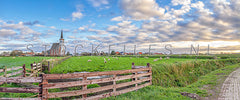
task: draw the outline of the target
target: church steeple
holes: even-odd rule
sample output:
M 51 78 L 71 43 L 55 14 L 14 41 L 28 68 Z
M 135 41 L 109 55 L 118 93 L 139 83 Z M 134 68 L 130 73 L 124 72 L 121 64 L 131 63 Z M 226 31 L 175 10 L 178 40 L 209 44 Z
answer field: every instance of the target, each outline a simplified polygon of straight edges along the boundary
M 61 38 L 59 39 L 63 39 L 63 30 L 61 30 Z
M 61 30 L 61 38 L 59 39 L 60 41 L 60 43 L 64 43 L 63 34 L 63 30 Z

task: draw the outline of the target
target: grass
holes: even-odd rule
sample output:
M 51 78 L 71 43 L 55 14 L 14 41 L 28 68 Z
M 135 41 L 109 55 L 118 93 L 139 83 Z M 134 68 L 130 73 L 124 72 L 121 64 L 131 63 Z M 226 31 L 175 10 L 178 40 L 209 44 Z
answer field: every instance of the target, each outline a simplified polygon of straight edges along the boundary
M 181 62 L 188 61 L 192 61 L 196 59 L 183 59 L 175 58 L 165 59 L 163 58 L 162 60 L 154 61 L 156 59 L 160 59 L 158 58 L 145 58 L 127 57 L 104 57 L 88 56 L 84 56 L 82 57 L 74 57 L 70 58 L 58 65 L 54 67 L 51 71 L 51 73 L 66 73 L 81 72 L 85 71 L 89 72 L 104 71 L 120 70 L 124 70 L 131 69 L 132 63 L 133 62 L 134 62 L 136 66 L 146 66 L 147 63 L 154 64 L 158 64 L 165 63 L 165 64 Z M 105 58 L 107 62 L 105 64 L 104 62 L 104 58 Z M 91 60 L 91 62 L 88 62 L 88 60 Z
M 153 85 L 141 89 L 136 92 L 131 92 L 115 97 L 105 98 L 108 100 L 157 100 L 161 99 L 170 100 L 183 100 L 181 99 L 187 100 L 191 98 L 180 95 L 180 92 L 184 92 L 195 93 L 203 97 L 211 95 L 207 93 L 207 89 L 202 88 L 206 85 L 212 88 L 218 84 L 216 80 L 219 79 L 217 73 L 226 73 L 223 75 L 227 75 L 234 70 L 240 66 L 238 64 L 240 61 L 239 59 L 232 59 L 208 60 L 202 59 L 195 62 L 195 59 L 175 58 L 165 59 L 154 61 L 156 59 L 160 57 L 149 58 L 139 57 L 140 58 L 133 57 L 100 57 L 92 56 L 94 57 L 88 56 L 89 57 L 74 57 L 70 58 L 54 67 L 51 71 L 51 73 L 68 73 L 86 71 L 90 72 L 101 71 L 120 70 L 131 69 L 131 63 L 133 62 L 137 65 L 146 65 L 146 63 L 150 63 L 152 68 L 153 76 Z M 28 97 L 36 94 L 27 93 L 25 94 L 11 93 L 0 93 L 0 97 Z M 11 85 L 5 84 L 0 87 L 9 87 L 14 86 L 19 87 L 15 84 Z M 104 58 L 107 60 L 107 63 L 104 63 Z M 60 90 L 52 90 L 56 92 Z M 92 62 L 88 62 L 89 59 Z M 91 87 L 96 87 L 94 86 L 88 86 Z M 75 89 L 74 87 L 71 89 Z
M 30 64 L 36 62 L 36 63 L 42 61 L 42 60 L 53 59 L 53 58 L 56 59 L 60 59 L 64 57 L 0 57 L 0 69 L 6 68 L 4 67 L 6 66 L 8 68 L 23 66 L 24 63 L 26 67 L 27 68 L 31 68 Z M 5 73 L 0 73 L 0 76 L 4 74 Z M 6 73 L 10 73 L 13 71 L 9 71 Z
M 12 97 L 16 98 L 25 97 L 31 97 L 35 95 L 37 95 L 37 93 L 0 93 L 0 97 L 12 98 Z M 0 87 L 14 87 L 18 88 L 22 87 L 16 84 L 12 83 L 10 84 L 6 84 L 0 85 Z
M 32 63 L 41 61 L 45 59 L 60 58 L 62 57 L 0 57 L 0 67 L 7 66 L 7 68 L 9 68 L 17 66 L 23 66 L 24 63 L 28 69 L 29 67 L 30 69 L 30 64 Z
M 136 92 L 135 91 L 120 95 L 115 97 L 111 97 L 103 99 L 104 100 L 192 100 L 191 98 L 180 95 L 181 92 L 195 93 L 199 95 L 204 99 L 204 97 L 209 96 L 213 95 L 212 94 L 207 92 L 209 89 L 213 89 L 214 90 L 216 86 L 216 85 L 220 84 L 218 82 L 219 78 L 223 78 L 223 75 L 219 75 L 219 73 L 224 73 L 224 77 L 225 76 L 229 75 L 232 71 L 236 70 L 236 68 L 240 68 L 240 66 L 239 64 L 235 64 L 233 65 L 229 65 L 225 67 L 218 69 L 207 74 L 199 77 L 197 81 L 185 87 L 166 87 L 154 85 L 150 86 L 140 89 Z M 204 88 L 207 84 L 208 88 Z M 211 98 L 214 99 L 218 99 L 216 98 Z
M 153 78 L 153 84 L 155 85 L 167 87 L 184 87 L 198 80 L 198 77 L 202 76 L 220 68 L 222 68 L 228 65 L 237 64 L 235 63 L 240 63 L 240 60 L 238 59 L 219 59 L 221 60 L 195 61 L 191 61 L 178 63 L 172 64 L 156 64 L 152 66 Z

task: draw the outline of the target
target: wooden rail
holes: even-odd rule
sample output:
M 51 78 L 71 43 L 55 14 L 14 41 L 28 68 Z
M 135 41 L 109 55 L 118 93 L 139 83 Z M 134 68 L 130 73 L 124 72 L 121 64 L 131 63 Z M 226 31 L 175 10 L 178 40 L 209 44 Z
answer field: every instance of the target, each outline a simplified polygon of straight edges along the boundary
M 39 99 L 46 100 L 52 98 L 56 98 L 67 97 L 76 96 L 81 97 L 80 100 L 83 100 L 88 99 L 86 100 L 98 99 L 118 95 L 132 91 L 148 86 L 152 84 L 152 73 L 151 68 L 148 63 L 148 65 L 144 68 L 135 69 L 127 70 L 114 71 L 100 72 L 83 73 L 71 74 L 41 74 L 40 77 L 0 77 L 0 82 L 24 83 L 39 83 L 39 87 L 28 87 L 24 88 L 6 87 L 0 87 L 0 92 L 15 93 L 39 93 L 38 98 L 32 98 L 35 99 Z M 69 91 L 63 92 L 51 92 L 49 93 L 48 89 L 62 88 L 77 87 L 75 86 L 81 87 L 80 90 Z M 60 79 L 71 79 L 73 78 L 78 79 L 77 81 L 63 82 L 56 82 Z M 95 76 L 106 76 L 108 77 L 97 79 L 88 79 L 88 77 L 92 77 Z M 87 88 L 87 86 L 91 84 L 99 84 L 100 86 L 101 87 Z M 95 94 L 92 97 L 91 94 Z M 34 70 L 33 68 L 30 70 Z M 54 84 L 53 80 L 55 80 Z M 140 78 L 143 77 L 145 78 Z
M 45 80 L 45 82 L 42 86 L 43 91 L 42 95 L 42 99 L 45 100 L 49 98 L 72 97 L 70 96 L 79 96 L 83 97 L 79 99 L 98 99 L 106 97 L 119 95 L 128 92 L 136 90 L 152 84 L 151 82 L 152 78 L 152 74 L 151 69 L 148 64 L 146 68 L 133 69 L 129 70 L 112 71 L 102 72 L 81 73 L 73 74 L 43 74 L 43 80 Z M 65 92 L 56 92 L 50 93 L 49 94 L 48 89 L 62 88 L 74 87 L 77 86 L 82 86 L 82 90 L 69 91 Z M 79 78 L 83 79 L 78 81 L 65 82 L 49 83 L 48 80 L 68 79 L 72 79 L 70 78 L 76 78 L 81 79 Z M 91 84 L 107 83 L 111 82 L 113 84 L 111 84 L 104 86 L 93 88 L 88 89 L 87 86 Z M 103 76 L 106 75 L 110 77 L 105 78 L 88 80 L 87 77 L 99 76 Z M 135 80 L 123 82 L 124 83 L 119 82 L 122 80 L 126 80 L 127 79 L 135 79 Z M 93 93 L 97 93 L 97 94 L 96 96 L 92 96 L 88 97 L 87 94 L 91 94 Z M 140 78 L 140 77 L 146 77 L 141 79 Z M 145 73 L 140 73 L 138 72 L 143 72 Z M 109 92 L 104 92 L 108 90 Z M 100 94 L 99 95 L 98 93 L 102 93 Z M 136 73 L 140 74 L 134 74 Z M 123 89 L 120 88 L 125 88 Z
M 0 77 L 0 82 L 4 82 L 19 83 L 38 83 L 42 81 L 42 77 Z
M 26 69 L 29 71 L 31 71 L 31 73 L 28 73 L 30 77 L 37 77 L 39 74 L 39 72 L 42 72 L 42 63 L 37 63 L 33 62 L 35 63 L 31 64 L 31 69 Z
M 41 98 L 0 98 L 2 100 L 41 100 Z
M 40 93 L 40 88 L 39 87 L 35 88 L 16 88 L 4 87 L 0 87 L 0 92 L 14 93 Z
M 22 66 L 18 67 L 7 68 L 6 65 L 4 69 L 0 69 L 0 73 L 5 73 L 1 76 L 8 77 L 13 76 L 19 74 L 23 72 L 23 70 L 18 70 L 24 68 Z M 13 72 L 7 74 L 7 72 L 8 72 L 11 71 Z

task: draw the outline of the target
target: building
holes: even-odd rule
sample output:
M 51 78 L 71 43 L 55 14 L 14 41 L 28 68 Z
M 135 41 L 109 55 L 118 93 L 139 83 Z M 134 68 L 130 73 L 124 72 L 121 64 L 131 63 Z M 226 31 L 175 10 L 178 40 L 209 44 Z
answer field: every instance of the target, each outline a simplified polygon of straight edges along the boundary
M 23 54 L 22 50 L 13 50 L 10 54 L 10 56 L 21 56 L 22 52 Z
M 2 55 L 0 56 L 10 56 L 10 52 L 4 52 L 0 54 Z
M 66 48 L 64 44 L 63 33 L 63 31 L 61 31 L 61 36 L 59 40 L 61 41 L 58 43 L 53 43 L 51 49 L 47 51 L 48 55 L 53 56 L 65 56 L 65 50 Z

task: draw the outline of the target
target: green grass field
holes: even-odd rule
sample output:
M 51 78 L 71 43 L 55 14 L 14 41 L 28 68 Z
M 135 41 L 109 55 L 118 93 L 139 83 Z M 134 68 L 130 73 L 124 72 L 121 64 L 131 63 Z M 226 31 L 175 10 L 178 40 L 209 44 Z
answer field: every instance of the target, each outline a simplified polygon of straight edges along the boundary
M 26 67 L 29 68 L 30 68 L 30 64 L 35 62 L 39 62 L 45 59 L 46 61 L 46 59 L 50 59 L 55 58 L 53 59 L 58 58 L 62 58 L 60 57 L 0 57 L 0 68 L 4 66 L 8 66 L 6 67 L 9 68 L 19 66 L 23 66 L 24 63 Z
M 69 59 L 54 67 L 51 71 L 51 73 L 69 73 L 86 71 L 88 72 L 105 71 L 120 70 L 124 70 L 131 69 L 131 64 L 134 62 L 136 66 L 146 66 L 147 63 L 154 64 L 168 64 L 180 62 L 191 61 L 196 60 L 194 59 L 189 59 L 181 58 L 183 59 L 178 58 L 174 58 L 166 59 L 164 57 L 161 61 L 158 56 L 158 58 L 150 58 L 144 57 L 146 58 L 140 57 L 142 58 L 132 57 L 104 57 L 88 56 L 85 56 L 81 57 L 73 57 Z M 106 63 L 104 63 L 104 58 L 106 61 Z M 88 62 L 88 60 L 91 60 L 91 62 Z M 157 61 L 155 60 L 158 59 Z
M 135 92 L 131 92 L 115 97 L 105 98 L 108 100 L 157 100 L 161 99 L 168 100 L 191 100 L 191 98 L 182 96 L 179 92 L 184 92 L 195 93 L 203 97 L 211 95 L 207 93 L 207 90 L 203 89 L 203 85 L 210 85 L 213 87 L 217 84 L 216 80 L 218 79 L 216 75 L 218 73 L 224 73 L 228 74 L 236 68 L 238 69 L 240 61 L 237 56 L 234 56 L 235 59 L 230 59 L 232 55 L 226 55 L 230 57 L 226 59 L 224 54 L 224 59 L 217 57 L 220 59 L 214 59 L 211 56 L 203 57 L 196 59 L 195 56 L 183 56 L 183 58 L 179 58 L 179 56 L 171 57 L 168 59 L 163 58 L 160 61 L 159 56 L 143 57 L 130 56 L 126 57 L 108 57 L 90 56 L 72 57 L 57 65 L 52 69 L 51 68 L 51 73 L 69 73 L 86 71 L 88 72 L 105 71 L 118 70 L 122 70 L 131 69 L 132 62 L 134 62 L 136 66 L 146 66 L 147 62 L 151 64 L 153 75 L 153 85 L 146 87 Z M 31 65 L 29 64 L 35 61 L 40 61 L 44 59 L 57 59 L 54 57 L 0 57 L 0 65 L 9 67 L 14 66 L 21 66 L 23 64 Z M 37 94 L 28 93 L 24 94 L 14 93 L 0 93 L 0 97 L 29 97 Z M 0 86 L 1 87 L 19 87 L 15 84 L 5 84 Z M 105 58 L 106 64 L 104 61 Z

